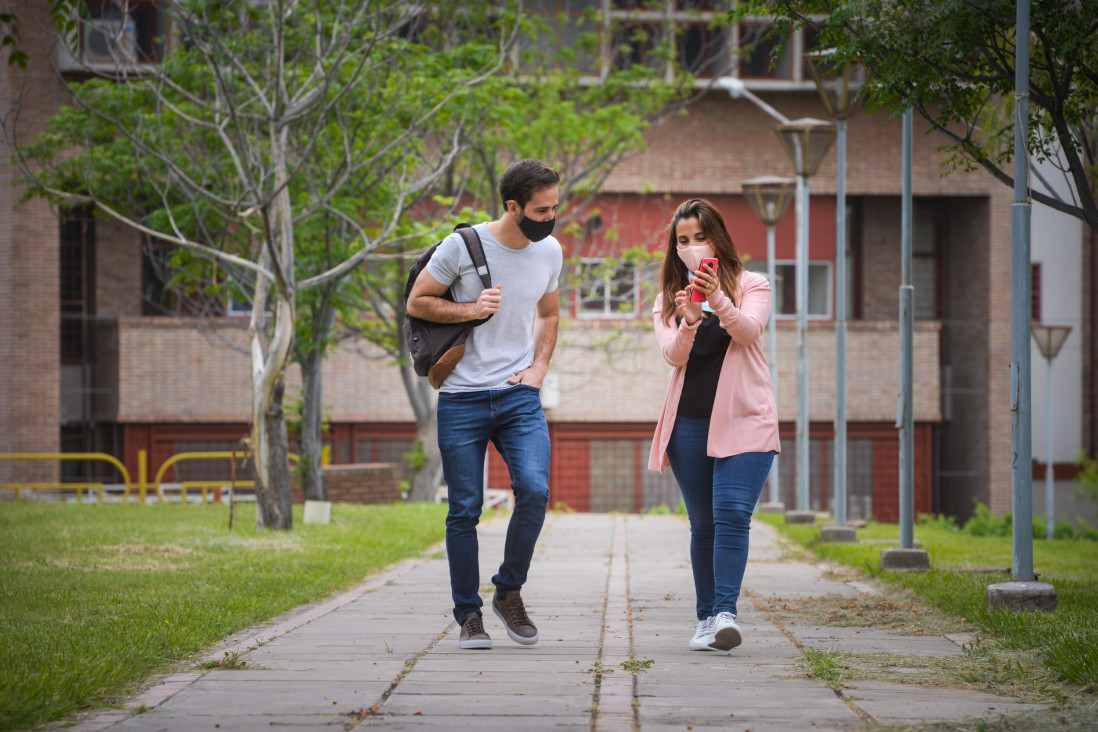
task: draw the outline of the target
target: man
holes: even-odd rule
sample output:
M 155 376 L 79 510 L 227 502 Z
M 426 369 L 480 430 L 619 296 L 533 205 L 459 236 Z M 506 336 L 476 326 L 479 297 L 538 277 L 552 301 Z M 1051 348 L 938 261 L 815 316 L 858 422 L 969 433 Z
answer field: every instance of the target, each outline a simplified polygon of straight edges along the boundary
M 538 643 L 538 630 L 528 617 L 520 594 L 544 520 L 548 499 L 550 443 L 539 394 L 557 338 L 559 313 L 558 282 L 563 260 L 560 243 L 551 235 L 559 202 L 560 173 L 539 161 L 526 158 L 509 166 L 499 181 L 499 192 L 506 210 L 499 219 L 474 226 L 481 240 L 494 286 L 485 290 L 461 237 L 456 232 L 445 238 L 417 279 L 407 301 L 409 314 L 433 322 L 458 322 L 494 316 L 469 334 L 463 358 L 440 387 L 437 414 L 438 438 L 449 499 L 446 539 L 455 619 L 461 627 L 459 648 L 488 649 L 493 644 L 482 623 L 477 528 L 483 500 L 483 468 L 488 441 L 493 442 L 507 465 L 516 501 L 508 527 L 503 560 L 493 580 L 495 590 L 491 606 L 513 641 L 527 646 Z M 452 287 L 454 303 L 441 296 Z

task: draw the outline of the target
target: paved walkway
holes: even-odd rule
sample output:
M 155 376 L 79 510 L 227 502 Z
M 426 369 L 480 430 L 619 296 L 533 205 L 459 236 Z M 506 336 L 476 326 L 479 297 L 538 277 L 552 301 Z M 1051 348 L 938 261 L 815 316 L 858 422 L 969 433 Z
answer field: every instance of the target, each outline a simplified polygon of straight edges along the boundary
M 387 569 L 348 593 L 225 640 L 208 655 L 211 660 L 238 653 L 246 668 L 186 672 L 167 678 L 121 709 L 88 718 L 74 729 L 89 732 L 100 730 L 217 730 L 481 729 L 681 730 L 707 728 L 761 732 L 780 730 L 850 730 L 870 722 L 893 724 L 996 716 L 1037 708 L 1017 701 L 972 691 L 879 682 L 848 682 L 840 693 L 804 676 L 802 647 L 914 656 L 960 654 L 962 638 L 897 635 L 883 630 L 840 628 L 768 620 L 761 605 L 772 600 L 832 595 L 855 597 L 874 590 L 870 585 L 829 580 L 823 567 L 785 558 L 774 530 L 756 521 L 740 616 L 745 642 L 731 653 L 691 652 L 686 647 L 695 625 L 686 521 L 678 517 L 650 515 L 553 514 L 547 520 L 523 596 L 542 638 L 533 648 L 513 644 L 490 609 L 484 623 L 494 642 L 493 650 L 460 650 L 450 610 L 447 564 L 441 547 Z M 500 558 L 506 519 L 481 524 L 481 581 L 487 586 Z M 652 660 L 634 675 L 620 664 Z

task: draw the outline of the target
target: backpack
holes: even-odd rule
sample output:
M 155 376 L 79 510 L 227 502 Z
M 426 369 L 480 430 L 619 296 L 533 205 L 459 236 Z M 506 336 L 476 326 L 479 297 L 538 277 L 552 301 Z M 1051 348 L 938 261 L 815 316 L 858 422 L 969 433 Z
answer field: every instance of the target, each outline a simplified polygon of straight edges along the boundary
M 492 317 L 455 323 L 438 323 L 417 318 L 406 313 L 402 329 L 413 367 L 417 375 L 427 377 L 432 387 L 438 389 L 452 371 L 464 354 L 466 340 L 472 329 L 486 322 Z M 461 234 L 485 289 L 491 289 L 491 279 L 479 235 L 469 224 L 461 223 L 453 230 Z M 409 270 L 404 295 L 405 305 L 419 274 L 426 266 L 441 242 L 437 242 L 421 255 Z M 453 301 L 453 293 L 449 290 L 441 297 Z

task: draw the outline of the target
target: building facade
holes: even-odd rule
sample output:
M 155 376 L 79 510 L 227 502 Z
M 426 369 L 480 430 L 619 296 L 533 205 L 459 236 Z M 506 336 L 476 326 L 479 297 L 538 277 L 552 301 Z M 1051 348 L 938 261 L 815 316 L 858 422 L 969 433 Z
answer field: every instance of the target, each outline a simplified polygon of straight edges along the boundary
M 138 454 L 147 453 L 151 471 L 175 452 L 226 448 L 245 435 L 251 406 L 245 319 L 152 315 L 148 296 L 158 285 L 141 235 L 85 211 L 57 211 L 38 199 L 20 203 L 16 167 L 0 166 L 0 347 L 9 377 L 0 381 L 0 453 L 103 452 L 116 456 L 136 475 Z M 749 267 L 766 268 L 766 231 L 744 199 L 742 182 L 763 175 L 793 176 L 770 119 L 759 107 L 711 85 L 715 74 L 724 74 L 751 25 L 715 30 L 671 1 L 668 12 L 650 17 L 627 4 L 602 0 L 603 9 L 625 27 L 639 23 L 680 30 L 684 63 L 723 54 L 726 63 L 696 67 L 704 94 L 682 114 L 649 129 L 646 148 L 618 166 L 584 216 L 580 235 L 560 235 L 578 289 L 563 291 L 561 335 L 544 392 L 554 449 L 550 489 L 555 503 L 583 511 L 640 510 L 679 503 L 674 479 L 645 470 L 646 455 L 669 374 L 651 332 L 652 266 L 618 266 L 612 278 L 593 274 L 596 265 L 636 246 L 655 253 L 666 247 L 666 224 L 678 202 L 699 195 L 719 206 Z M 915 322 L 914 374 L 916 511 L 966 518 L 979 500 L 999 515 L 1011 510 L 1010 315 L 1010 189 L 983 172 L 943 174 L 941 141 L 916 126 L 913 154 Z M 833 151 L 811 179 L 808 332 L 811 506 L 819 511 L 832 508 L 835 371 L 835 261 L 841 255 L 847 263 L 848 517 L 895 521 L 898 516 L 899 307 L 902 173 L 901 122 L 887 111 L 860 110 L 848 122 L 846 241 L 835 240 L 837 169 Z M 415 437 L 411 413 L 396 369 L 366 344 L 348 344 L 329 358 L 323 370 L 333 463 L 399 462 Z M 1035 212 L 1033 237 L 1042 307 L 1079 325 L 1069 366 L 1057 372 L 1057 405 L 1080 405 L 1077 424 L 1058 438 L 1054 462 L 1065 469 L 1094 417 L 1092 322 L 1066 282 L 1085 269 L 1086 236 L 1081 227 L 1043 225 Z M 792 208 L 777 225 L 775 307 L 783 501 L 794 507 L 797 383 L 792 281 L 796 230 Z M 24 140 L 42 127 L 66 94 L 37 39 L 27 33 L 28 71 L 6 66 L 0 74 L 0 100 L 13 134 Z M 805 38 L 793 37 L 785 60 L 773 67 L 750 55 L 733 70 L 756 95 L 789 118 L 826 118 L 825 108 L 802 66 Z M 119 479 L 105 462 L 0 461 L 0 482 Z M 1044 370 L 1034 353 L 1034 456 L 1039 455 Z M 178 467 L 177 480 L 219 477 L 215 466 Z M 492 455 L 489 478 L 492 488 L 509 483 L 501 460 Z M 554 0 L 532 4 L 534 12 L 568 12 Z M 592 66 L 624 62 L 611 54 L 583 61 Z M 642 47 L 635 47 L 628 63 L 646 63 Z M 295 366 L 289 376 L 289 393 L 301 383 Z

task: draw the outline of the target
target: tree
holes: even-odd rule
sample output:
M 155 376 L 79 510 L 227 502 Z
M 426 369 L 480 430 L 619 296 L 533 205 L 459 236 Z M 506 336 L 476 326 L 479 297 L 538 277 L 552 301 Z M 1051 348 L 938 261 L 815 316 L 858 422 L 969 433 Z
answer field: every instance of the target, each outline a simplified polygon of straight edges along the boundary
M 541 158 L 561 170 L 563 177 L 557 232 L 568 229 L 586 211 L 607 177 L 625 156 L 644 149 L 643 132 L 651 125 L 683 111 L 700 94 L 689 71 L 669 63 L 670 74 L 662 67 L 626 64 L 610 68 L 594 85 L 575 64 L 577 53 L 595 54 L 602 40 L 597 33 L 581 34 L 574 45 L 545 54 L 537 41 L 522 47 L 514 71 L 477 88 L 476 94 L 490 100 L 490 109 L 477 124 L 466 125 L 462 139 L 468 151 L 456 159 L 447 174 L 439 178 L 416 221 L 408 222 L 407 235 L 415 244 L 387 260 L 375 262 L 367 286 L 367 316 L 357 323 L 357 332 L 397 362 L 417 425 L 416 452 L 408 500 L 432 500 L 442 475 L 435 420 L 436 395 L 424 378 L 416 376 L 406 356 L 402 325 L 407 316 L 403 300 L 404 281 L 413 258 L 460 222 L 498 218 L 502 204 L 494 187 L 507 164 L 524 157 Z M 521 18 L 520 24 L 528 40 L 552 34 L 558 19 Z M 656 45 L 653 56 L 674 59 L 674 38 L 669 36 Z M 603 28 L 600 10 L 590 9 L 597 28 Z M 562 273 L 562 292 L 567 289 L 567 275 Z
M 67 83 L 74 104 L 51 119 L 48 130 L 27 147 L 10 138 L 34 195 L 45 195 L 64 205 L 88 204 L 156 239 L 175 245 L 253 278 L 252 314 L 248 332 L 253 380 L 251 446 L 256 476 L 257 527 L 292 528 L 286 424 L 283 409 L 284 374 L 293 346 L 299 293 L 340 281 L 391 238 L 407 207 L 456 156 L 469 103 L 468 91 L 498 71 L 508 44 L 507 13 L 491 35 L 494 40 L 432 48 L 417 39 L 418 24 L 431 2 L 316 0 L 237 4 L 196 0 L 162 7 L 182 43 L 159 64 L 136 64 L 121 58 L 109 77 Z M 466 3 L 458 13 L 449 8 L 449 38 L 489 38 L 482 28 L 465 35 L 465 26 L 486 21 L 481 9 Z M 352 247 L 323 249 L 335 228 L 355 232 Z
M 860 62 L 867 69 L 869 92 L 875 103 L 913 109 L 948 140 L 950 169 L 982 167 L 1007 186 L 1013 186 L 1013 102 L 1015 71 L 1015 0 L 750 0 L 736 11 L 743 15 L 769 15 L 774 19 L 773 36 L 784 39 L 795 26 L 818 30 L 817 47 L 835 49 L 835 60 Z M 1035 160 L 1050 161 L 1070 180 L 1074 200 L 1059 199 L 1051 186 L 1029 192 L 1033 200 L 1080 219 L 1098 232 L 1098 204 L 1095 187 L 1098 159 L 1098 3 L 1091 0 L 1044 0 L 1031 3 L 1028 149 Z

